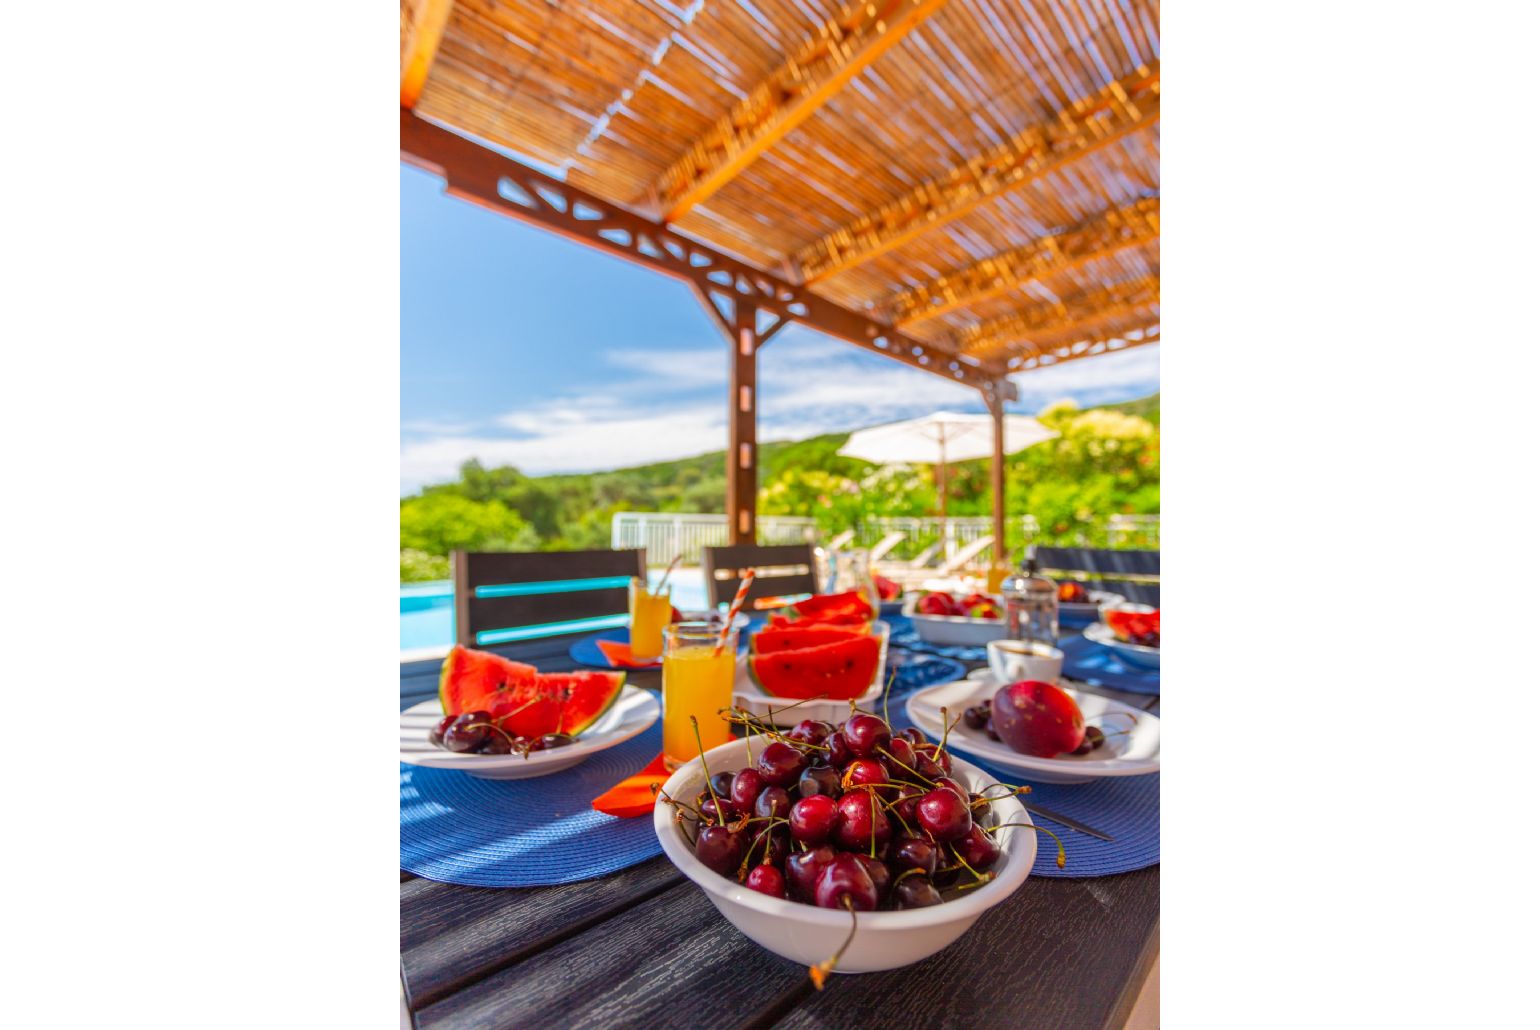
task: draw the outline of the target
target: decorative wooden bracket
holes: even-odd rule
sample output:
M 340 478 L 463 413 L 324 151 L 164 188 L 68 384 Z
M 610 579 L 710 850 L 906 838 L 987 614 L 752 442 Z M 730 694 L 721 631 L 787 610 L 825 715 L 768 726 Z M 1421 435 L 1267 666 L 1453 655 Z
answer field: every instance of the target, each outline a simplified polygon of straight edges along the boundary
M 751 301 L 758 320 L 795 321 L 932 374 L 978 389 L 1006 374 L 1003 361 L 960 354 L 910 336 L 775 275 L 728 256 L 682 234 L 494 152 L 403 109 L 400 116 L 402 160 L 446 179 L 446 192 L 504 215 L 511 216 L 688 282 L 707 298 L 719 317 L 730 317 L 720 305 L 731 299 L 733 312 L 743 301 Z M 768 326 L 755 329 L 768 338 Z

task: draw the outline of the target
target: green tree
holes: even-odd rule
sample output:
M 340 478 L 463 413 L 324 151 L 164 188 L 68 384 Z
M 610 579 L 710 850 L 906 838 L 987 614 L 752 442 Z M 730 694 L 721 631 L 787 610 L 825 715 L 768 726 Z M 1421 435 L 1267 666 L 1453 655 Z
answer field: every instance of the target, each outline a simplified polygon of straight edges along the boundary
M 402 500 L 400 511 L 400 540 L 402 551 L 415 550 L 431 555 L 446 555 L 453 550 L 531 550 L 538 547 L 539 538 L 526 521 L 499 501 L 478 501 L 451 493 L 432 493 Z

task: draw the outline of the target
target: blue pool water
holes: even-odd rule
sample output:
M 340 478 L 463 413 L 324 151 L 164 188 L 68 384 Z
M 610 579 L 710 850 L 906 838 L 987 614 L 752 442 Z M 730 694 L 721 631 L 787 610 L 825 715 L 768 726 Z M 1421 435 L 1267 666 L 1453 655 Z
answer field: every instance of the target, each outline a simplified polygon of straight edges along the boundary
M 400 589 L 400 648 L 403 652 L 435 648 L 446 648 L 455 641 L 452 587 L 450 581 L 436 581 L 427 583 L 403 584 Z M 678 569 L 671 578 L 670 583 L 674 606 L 687 610 L 699 610 L 707 607 L 704 575 L 700 569 Z M 662 576 L 663 569 L 654 569 L 649 574 L 650 583 L 655 587 Z

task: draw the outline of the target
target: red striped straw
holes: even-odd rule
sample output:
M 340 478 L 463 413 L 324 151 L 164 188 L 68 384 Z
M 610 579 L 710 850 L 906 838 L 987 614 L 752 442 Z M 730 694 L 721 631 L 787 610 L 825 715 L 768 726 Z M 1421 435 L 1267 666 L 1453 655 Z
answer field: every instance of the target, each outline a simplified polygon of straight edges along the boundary
M 733 622 L 743 605 L 755 575 L 754 569 L 749 568 L 742 580 L 728 611 L 725 622 L 713 655 L 719 655 L 724 647 L 732 628 Z

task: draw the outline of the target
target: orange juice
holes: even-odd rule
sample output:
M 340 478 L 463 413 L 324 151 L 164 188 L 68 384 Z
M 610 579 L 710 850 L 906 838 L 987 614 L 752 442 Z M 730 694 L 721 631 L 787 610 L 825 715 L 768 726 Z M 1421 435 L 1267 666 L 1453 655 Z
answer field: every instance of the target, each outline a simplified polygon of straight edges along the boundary
M 663 664 L 663 749 L 666 766 L 672 769 L 697 756 L 699 751 L 690 719 L 694 715 L 700 729 L 700 747 L 708 750 L 732 740 L 731 727 L 719 716 L 719 710 L 731 706 L 736 662 L 736 631 L 730 633 L 724 646 L 717 651 L 718 629 L 707 623 L 680 623 L 669 626 Z
M 1004 580 L 1011 571 L 1008 566 L 1000 564 L 991 564 L 988 571 L 986 587 L 986 593 L 997 596 L 1001 591 Z
M 640 659 L 656 658 L 662 653 L 663 630 L 670 622 L 672 609 L 669 590 L 656 594 L 650 592 L 643 580 L 633 577 L 630 582 L 629 599 L 630 629 L 630 643 L 632 655 Z

